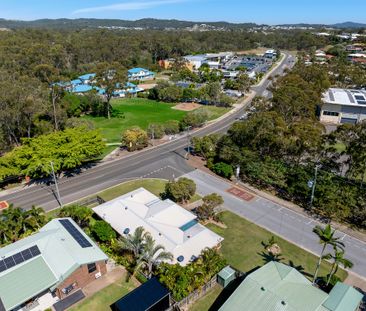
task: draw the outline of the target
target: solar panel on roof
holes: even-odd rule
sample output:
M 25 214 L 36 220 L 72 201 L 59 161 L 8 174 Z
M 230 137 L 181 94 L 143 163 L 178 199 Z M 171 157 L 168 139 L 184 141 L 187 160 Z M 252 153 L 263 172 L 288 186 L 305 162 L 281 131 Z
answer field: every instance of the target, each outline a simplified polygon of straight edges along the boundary
M 60 219 L 59 221 L 63 226 L 69 233 L 79 245 L 83 248 L 92 247 L 92 245 L 82 234 L 70 221 L 69 219 Z
M 14 260 L 12 256 L 11 257 L 5 258 L 4 261 L 5 264 L 7 269 L 8 269 L 16 265 Z
M 362 95 L 355 95 L 355 97 L 357 101 L 362 100 L 360 101 L 365 101 L 365 97 Z
M 16 253 L 18 254 L 13 255 L 13 258 L 16 264 L 20 264 L 20 263 L 24 262 L 23 255 L 22 257 L 21 253 Z
M 1 260 L 0 263 L 0 272 L 2 272 L 6 270 L 6 268 L 5 264 L 3 260 Z
M 24 259 L 27 260 L 33 257 L 32 256 L 32 255 L 29 249 L 25 249 L 27 250 L 23 250 L 21 253 Z
M 40 254 L 40 252 L 37 246 L 34 246 L 30 248 L 30 251 L 33 257 L 36 256 Z
M 36 245 L 8 257 L 4 258 L 4 260 L 0 260 L 0 273 L 15 266 L 41 254 L 40 250 L 39 249 Z

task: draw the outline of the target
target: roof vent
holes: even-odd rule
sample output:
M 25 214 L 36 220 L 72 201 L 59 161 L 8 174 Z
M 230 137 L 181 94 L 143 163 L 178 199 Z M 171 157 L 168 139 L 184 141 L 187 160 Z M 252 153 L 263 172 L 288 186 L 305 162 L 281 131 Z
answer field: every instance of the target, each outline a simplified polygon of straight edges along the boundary
M 183 262 L 184 260 L 184 256 L 180 255 L 177 259 L 178 262 Z
M 127 235 L 128 233 L 129 235 L 130 229 L 129 228 L 125 228 L 123 232 L 123 233 Z
M 264 291 L 265 291 L 265 289 L 262 285 L 261 290 Z
M 125 206 L 125 210 L 128 210 L 128 208 L 129 207 Z
M 287 303 L 283 300 L 282 299 L 281 304 L 285 306 L 286 304 Z

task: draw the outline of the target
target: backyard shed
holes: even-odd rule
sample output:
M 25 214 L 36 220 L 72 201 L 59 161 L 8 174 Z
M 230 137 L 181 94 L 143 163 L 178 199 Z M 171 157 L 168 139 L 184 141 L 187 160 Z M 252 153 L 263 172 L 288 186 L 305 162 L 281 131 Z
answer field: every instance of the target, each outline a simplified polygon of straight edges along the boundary
M 236 278 L 236 271 L 232 268 L 229 266 L 227 266 L 221 270 L 218 274 L 217 277 L 217 281 L 221 286 L 225 288 L 228 284 Z
M 169 290 L 164 287 L 156 278 L 152 278 L 113 304 L 111 307 L 113 311 L 128 311 L 132 310 L 137 311 L 162 311 L 167 310 L 170 306 L 170 294 Z

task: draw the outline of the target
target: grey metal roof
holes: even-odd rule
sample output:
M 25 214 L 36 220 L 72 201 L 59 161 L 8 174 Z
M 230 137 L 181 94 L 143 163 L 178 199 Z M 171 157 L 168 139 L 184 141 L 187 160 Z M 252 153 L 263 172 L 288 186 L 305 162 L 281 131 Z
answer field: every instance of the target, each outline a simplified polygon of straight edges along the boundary
M 330 88 L 329 90 L 323 93 L 323 97 L 322 98 L 324 103 L 326 103 L 347 106 L 362 107 L 366 107 L 366 90 L 345 89 L 335 88 Z

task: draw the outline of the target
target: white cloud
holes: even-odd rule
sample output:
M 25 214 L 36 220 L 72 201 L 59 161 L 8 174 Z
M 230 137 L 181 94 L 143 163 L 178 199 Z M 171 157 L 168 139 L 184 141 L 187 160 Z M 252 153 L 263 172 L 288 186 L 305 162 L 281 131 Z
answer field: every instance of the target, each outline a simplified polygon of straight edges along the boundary
M 115 4 L 104 6 L 92 7 L 80 9 L 73 11 L 72 14 L 75 15 L 87 13 L 103 12 L 108 11 L 119 11 L 140 10 L 147 9 L 168 4 L 171 4 L 183 2 L 188 1 L 186 0 L 157 0 L 153 1 L 133 1 Z

